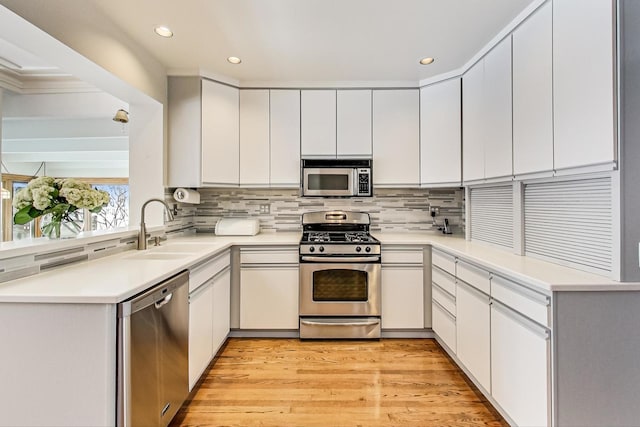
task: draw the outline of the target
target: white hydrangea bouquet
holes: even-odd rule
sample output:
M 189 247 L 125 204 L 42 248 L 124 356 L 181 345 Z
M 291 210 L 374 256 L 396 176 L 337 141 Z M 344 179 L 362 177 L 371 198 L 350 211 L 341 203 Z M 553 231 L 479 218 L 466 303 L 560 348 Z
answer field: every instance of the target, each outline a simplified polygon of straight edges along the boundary
M 110 197 L 107 192 L 94 189 L 88 184 L 71 178 L 65 179 L 59 179 L 43 176 L 32 180 L 15 194 L 12 205 L 18 210 L 14 216 L 14 224 L 25 224 L 37 217 L 50 214 L 50 221 L 41 228 L 44 236 L 59 238 L 62 221 L 71 223 L 77 231 L 81 230 L 71 215 L 79 209 L 87 209 L 96 214 L 109 203 Z

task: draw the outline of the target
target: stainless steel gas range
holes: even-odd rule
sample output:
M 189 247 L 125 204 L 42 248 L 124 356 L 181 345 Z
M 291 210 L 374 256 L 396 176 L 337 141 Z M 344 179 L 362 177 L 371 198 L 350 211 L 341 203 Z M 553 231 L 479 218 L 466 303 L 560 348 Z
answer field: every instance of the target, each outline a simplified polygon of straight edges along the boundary
M 340 338 L 371 339 L 380 339 L 381 323 L 381 259 L 380 242 L 369 234 L 370 218 L 367 213 L 340 211 L 304 213 L 302 218 L 303 234 L 300 244 L 300 298 L 299 303 L 300 325 L 300 338 L 305 339 L 317 338 L 326 339 Z

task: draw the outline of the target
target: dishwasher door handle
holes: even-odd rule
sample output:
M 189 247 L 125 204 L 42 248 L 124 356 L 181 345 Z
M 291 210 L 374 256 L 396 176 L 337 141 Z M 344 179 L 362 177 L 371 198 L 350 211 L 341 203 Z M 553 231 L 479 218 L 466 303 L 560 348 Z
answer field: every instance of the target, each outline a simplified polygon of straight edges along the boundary
M 160 300 L 155 302 L 155 308 L 158 309 L 170 302 L 172 298 L 173 294 L 174 293 L 171 293 Z

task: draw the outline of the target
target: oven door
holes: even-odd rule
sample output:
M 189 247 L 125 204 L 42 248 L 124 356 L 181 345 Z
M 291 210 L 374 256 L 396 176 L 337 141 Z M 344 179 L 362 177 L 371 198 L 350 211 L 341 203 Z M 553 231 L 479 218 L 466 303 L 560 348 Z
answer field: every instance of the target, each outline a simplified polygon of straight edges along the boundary
M 300 293 L 299 308 L 301 316 L 380 316 L 381 311 L 380 288 L 381 278 L 380 263 L 351 262 L 332 262 L 328 259 L 328 262 L 300 262 Z
M 355 168 L 303 168 L 302 196 L 353 196 L 355 193 Z

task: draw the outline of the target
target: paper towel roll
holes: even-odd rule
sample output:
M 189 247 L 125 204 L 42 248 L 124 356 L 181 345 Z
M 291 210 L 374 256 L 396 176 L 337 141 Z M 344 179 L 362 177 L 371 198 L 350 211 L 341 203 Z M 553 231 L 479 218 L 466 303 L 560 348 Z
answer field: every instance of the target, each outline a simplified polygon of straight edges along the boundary
M 173 196 L 176 201 L 184 203 L 199 204 L 200 202 L 200 196 L 199 191 L 182 188 L 177 188 L 174 192 Z

